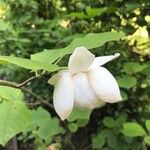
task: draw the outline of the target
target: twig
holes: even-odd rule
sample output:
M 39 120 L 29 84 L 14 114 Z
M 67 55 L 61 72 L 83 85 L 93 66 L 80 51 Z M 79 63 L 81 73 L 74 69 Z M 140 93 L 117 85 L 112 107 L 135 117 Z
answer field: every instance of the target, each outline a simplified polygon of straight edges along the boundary
M 12 138 L 13 150 L 18 150 L 18 145 L 16 136 L 15 136 Z
M 30 78 L 19 84 L 18 83 L 18 88 L 23 86 L 29 82 L 37 78 L 38 77 L 40 76 L 34 76 Z
M 72 150 L 76 150 L 75 146 L 74 145 L 71 140 L 71 139 L 67 134 L 66 139 L 68 142 L 68 143 L 72 149 Z
M 37 74 L 34 76 L 30 78 L 19 84 L 18 83 L 18 88 L 23 86 L 29 82 L 35 79 L 40 77 L 45 74 L 45 72 L 44 70 L 41 74 Z
M 31 102 L 27 104 L 29 107 L 32 107 L 40 105 L 42 103 L 39 101 L 37 102 L 35 102 L 31 103 Z
M 20 89 L 24 92 L 29 94 L 36 98 L 38 100 L 42 103 L 46 105 L 51 108 L 53 108 L 53 105 L 50 104 L 45 100 L 35 93 L 27 88 L 20 86 L 19 85 L 21 84 L 17 84 L 17 83 L 4 80 L 0 80 L 0 85 L 7 86 Z
M 66 136 L 65 137 L 72 150 L 76 150 L 76 148 L 74 144 L 71 139 L 71 135 L 67 125 L 67 122 L 65 121 L 61 121 L 60 119 L 60 122 L 66 131 Z

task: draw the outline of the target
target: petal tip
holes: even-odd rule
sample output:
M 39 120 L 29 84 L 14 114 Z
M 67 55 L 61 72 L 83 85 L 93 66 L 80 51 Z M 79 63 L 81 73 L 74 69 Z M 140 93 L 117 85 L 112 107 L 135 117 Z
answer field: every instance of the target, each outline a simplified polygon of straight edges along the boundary
M 62 121 L 66 120 L 69 116 L 70 116 L 71 112 L 65 112 L 62 114 L 61 114 L 56 111 L 56 112 Z
M 51 77 L 47 82 L 48 84 L 53 85 L 54 85 L 54 83 Z
M 120 53 L 116 53 L 114 54 L 115 58 L 116 58 L 120 56 Z

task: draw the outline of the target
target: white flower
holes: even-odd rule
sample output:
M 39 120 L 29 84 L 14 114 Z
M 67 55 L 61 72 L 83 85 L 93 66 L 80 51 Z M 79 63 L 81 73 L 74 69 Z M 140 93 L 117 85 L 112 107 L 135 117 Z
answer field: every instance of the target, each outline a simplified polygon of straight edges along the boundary
M 116 58 L 121 54 L 117 53 L 115 55 L 96 57 L 84 47 L 77 47 L 69 59 L 68 70 L 62 71 L 59 72 L 49 79 L 48 83 L 55 86 L 53 98 L 54 107 L 57 113 L 63 121 L 66 118 L 70 115 L 73 108 L 75 106 L 92 109 L 103 105 L 105 102 L 112 103 L 122 100 L 120 93 L 119 87 L 115 79 L 112 75 L 108 70 L 100 66 Z

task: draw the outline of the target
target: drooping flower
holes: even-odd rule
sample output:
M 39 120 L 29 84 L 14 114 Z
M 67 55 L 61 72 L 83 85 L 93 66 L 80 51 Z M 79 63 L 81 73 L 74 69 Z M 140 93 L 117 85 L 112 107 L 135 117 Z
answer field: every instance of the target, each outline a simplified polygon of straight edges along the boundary
M 115 55 L 96 57 L 89 51 L 84 47 L 77 47 L 72 54 L 69 59 L 68 70 L 61 71 L 56 74 L 51 78 L 48 81 L 48 83 L 55 86 L 53 97 L 53 101 L 55 110 L 61 119 L 64 120 L 69 117 L 74 106 L 78 107 L 85 108 L 93 109 L 102 105 L 107 102 L 110 103 L 114 103 L 119 101 L 122 100 L 117 82 L 110 72 L 105 68 L 101 66 L 110 61 L 116 58 L 121 54 L 117 53 Z

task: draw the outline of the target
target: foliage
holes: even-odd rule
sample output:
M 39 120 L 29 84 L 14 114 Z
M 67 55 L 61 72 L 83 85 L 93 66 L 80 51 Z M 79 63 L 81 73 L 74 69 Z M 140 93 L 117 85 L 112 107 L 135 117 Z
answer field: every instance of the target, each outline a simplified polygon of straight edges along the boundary
M 16 134 L 19 141 L 27 143 L 31 141 L 35 149 L 42 150 L 53 144 L 63 149 L 83 149 L 89 147 L 93 149 L 132 150 L 148 149 L 150 142 L 150 103 L 149 99 L 150 73 L 150 64 L 148 59 L 150 54 L 150 39 L 149 35 L 150 27 L 150 19 L 149 10 L 150 4 L 148 0 L 135 1 L 113 0 L 102 0 L 96 1 L 90 0 L 72 1 L 58 0 L 54 1 L 30 0 L 1 0 L 0 5 L 0 65 L 1 63 L 0 75 L 2 80 L 9 80 L 20 83 L 34 75 L 37 77 L 33 80 L 28 82 L 22 86 L 15 85 L 15 88 L 4 86 L 0 86 L 0 140 L 0 144 L 4 145 Z M 46 102 L 52 104 L 52 93 L 53 89 L 46 83 L 52 73 L 65 68 L 68 61 L 68 55 L 72 53 L 77 46 L 85 46 L 92 51 L 96 56 L 113 54 L 117 52 L 122 53 L 118 60 L 111 63 L 107 67 L 116 78 L 121 89 L 122 96 L 124 101 L 116 104 L 106 105 L 93 111 L 87 110 L 74 110 L 66 122 L 61 122 L 52 108 Z M 24 87 L 31 90 L 24 94 Z M 37 94 L 30 93 L 34 91 Z M 40 96 L 43 98 L 41 102 Z M 44 98 L 45 103 L 42 103 Z

